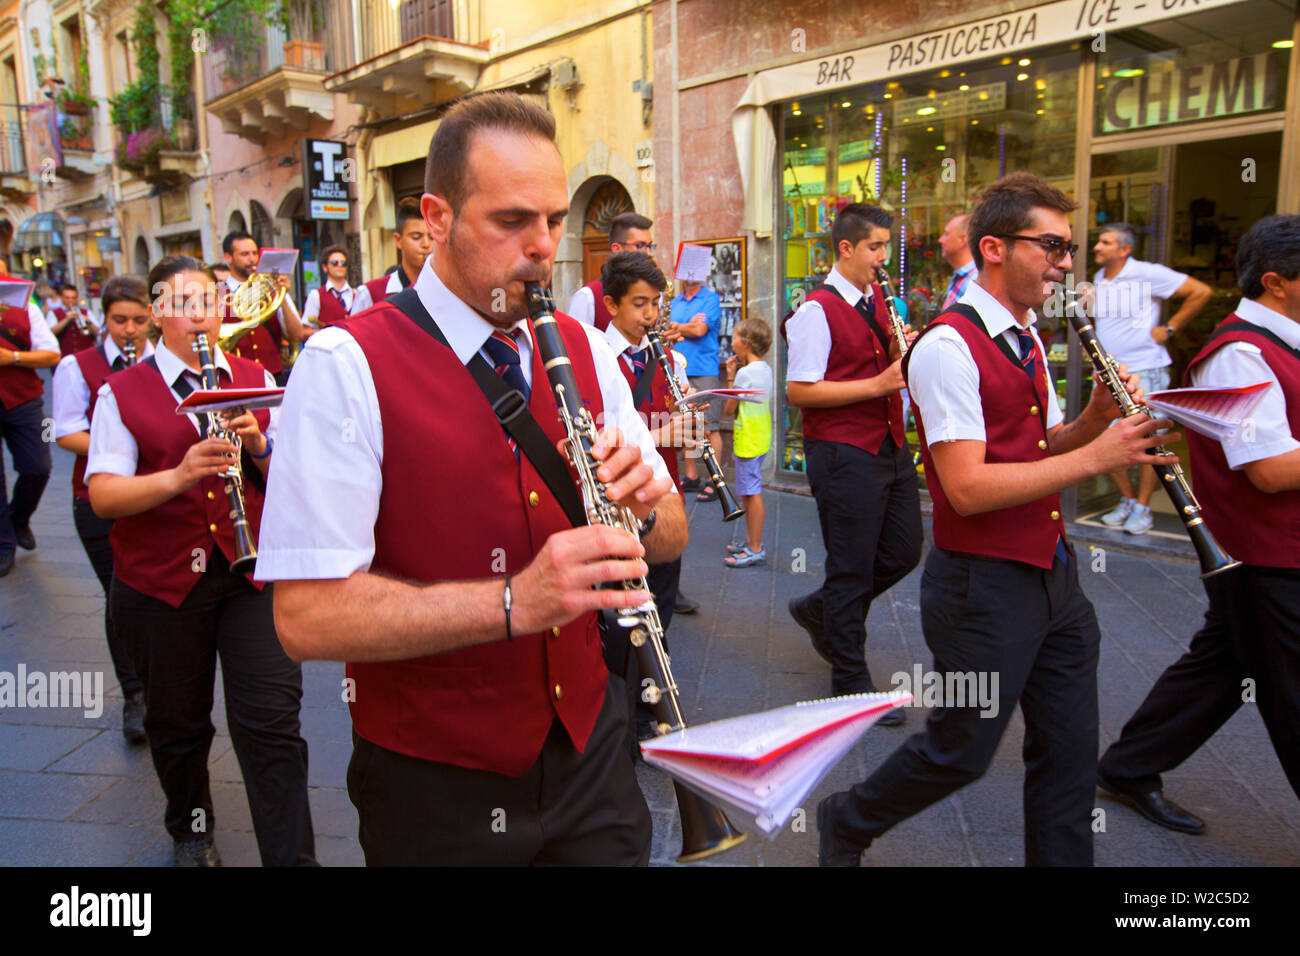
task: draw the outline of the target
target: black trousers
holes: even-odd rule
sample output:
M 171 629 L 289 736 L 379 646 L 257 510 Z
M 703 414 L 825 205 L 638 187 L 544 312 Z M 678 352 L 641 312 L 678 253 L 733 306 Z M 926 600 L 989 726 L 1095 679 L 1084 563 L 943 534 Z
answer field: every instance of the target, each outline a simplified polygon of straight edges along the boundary
M 922 530 L 916 473 L 906 441 L 900 449 L 888 435 L 876 456 L 844 443 L 819 441 L 805 442 L 808 475 L 816 503 L 826 553 L 826 578 L 820 590 L 803 599 L 810 614 L 822 619 L 827 648 L 832 659 L 832 689 L 837 694 L 857 693 L 874 689 L 865 658 L 865 620 L 872 600 L 911 572 L 919 563 L 922 545 Z
M 113 623 L 109 598 L 113 569 L 113 556 L 109 537 L 114 520 L 102 518 L 95 514 L 89 502 L 73 496 L 74 524 L 86 554 L 102 586 L 105 596 L 104 624 L 106 638 L 115 672 L 124 696 L 132 696 L 143 691 L 143 686 L 136 673 L 130 650 L 125 640 L 116 633 Z
M 1138 709 L 1125 725 L 1119 739 L 1104 753 L 1099 766 L 1103 774 L 1146 792 L 1161 788 L 1161 774 L 1178 766 L 1204 744 L 1244 703 L 1248 678 L 1254 682 L 1254 698 L 1292 789 L 1300 796 L 1300 570 L 1244 565 L 1203 581 L 1210 602 L 1202 629 L 1193 637 L 1188 651 L 1162 674 Z
M 535 764 L 520 778 L 409 757 L 380 747 L 354 734 L 354 753 L 347 772 L 348 794 L 360 813 L 360 841 L 368 866 L 485 865 L 646 865 L 650 854 L 651 820 L 626 747 L 628 717 L 622 680 L 611 675 L 600 714 L 583 753 L 578 753 L 557 719 Z
M 17 545 L 16 531 L 26 529 L 48 481 L 52 465 L 49 447 L 43 436 L 43 402 L 39 397 L 9 409 L 0 408 L 0 438 L 8 446 L 17 475 L 12 500 L 8 499 L 3 455 L 0 451 L 0 552 L 14 553 Z
M 867 780 L 832 798 L 837 830 L 846 838 L 864 845 L 896 824 L 981 777 L 990 764 L 1015 705 L 1019 702 L 1024 718 L 1026 864 L 1032 865 L 1092 865 L 1091 813 L 1094 803 L 1098 730 L 1097 675 L 1099 631 L 1093 607 L 1079 588 L 1075 557 L 1046 571 L 1023 563 L 972 558 L 935 548 L 930 552 L 921 585 L 922 626 L 937 672 L 982 672 L 998 676 L 997 716 L 982 716 L 979 706 L 941 707 L 932 711 L 922 731 L 909 737 Z
M 314 838 L 307 793 L 308 748 L 300 733 L 301 668 L 284 654 L 273 625 L 271 585 L 259 592 L 244 577 L 233 575 L 219 550 L 186 600 L 176 609 L 113 578 L 110 598 L 115 624 L 128 638 L 138 674 L 144 685 L 146 708 L 145 726 L 155 768 L 167 800 L 164 825 L 175 840 L 214 830 L 214 820 L 207 763 L 214 730 L 211 720 L 216 662 L 220 656 L 229 730 L 242 773 L 263 866 L 314 865 Z

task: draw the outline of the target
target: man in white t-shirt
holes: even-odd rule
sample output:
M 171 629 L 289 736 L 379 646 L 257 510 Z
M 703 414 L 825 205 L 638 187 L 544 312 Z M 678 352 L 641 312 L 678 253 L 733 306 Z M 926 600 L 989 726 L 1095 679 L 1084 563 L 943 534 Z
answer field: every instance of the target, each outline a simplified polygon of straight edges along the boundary
M 1193 320 L 1209 300 L 1213 292 L 1207 284 L 1161 265 L 1132 258 L 1136 237 L 1132 226 L 1118 222 L 1106 224 L 1094 249 L 1095 262 L 1103 269 L 1094 276 L 1096 333 L 1103 346 L 1119 362 L 1127 365 L 1130 373 L 1140 375 L 1142 388 L 1148 393 L 1169 388 L 1171 360 L 1165 346 L 1178 331 Z M 1153 524 L 1149 504 L 1158 480 L 1152 466 L 1140 466 L 1137 495 L 1126 470 L 1110 474 L 1122 495 L 1119 505 L 1100 519 L 1105 524 L 1136 535 L 1145 534 Z M 1165 324 L 1160 322 L 1162 301 L 1171 298 L 1180 298 L 1184 302 Z

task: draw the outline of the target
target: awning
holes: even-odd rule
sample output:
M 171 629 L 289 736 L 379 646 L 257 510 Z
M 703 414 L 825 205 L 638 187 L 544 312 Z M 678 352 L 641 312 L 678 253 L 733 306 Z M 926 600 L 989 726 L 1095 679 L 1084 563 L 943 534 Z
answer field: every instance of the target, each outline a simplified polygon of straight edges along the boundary
M 39 248 L 62 247 L 65 225 L 61 216 L 54 212 L 43 212 L 32 216 L 21 223 L 18 227 L 12 247 L 13 251 L 21 252 Z
M 371 164 L 374 168 L 391 166 L 406 162 L 426 159 L 433 135 L 440 122 L 439 118 L 423 123 L 378 135 L 371 143 Z

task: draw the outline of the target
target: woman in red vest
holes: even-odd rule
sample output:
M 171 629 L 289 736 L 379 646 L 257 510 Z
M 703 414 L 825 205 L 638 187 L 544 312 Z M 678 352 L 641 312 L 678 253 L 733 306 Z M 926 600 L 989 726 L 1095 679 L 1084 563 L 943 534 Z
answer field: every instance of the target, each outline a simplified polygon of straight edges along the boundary
M 190 257 L 168 256 L 150 271 L 149 286 L 154 293 L 153 322 L 162 334 L 152 358 L 109 376 L 99 391 L 86 470 L 90 501 L 99 516 L 116 519 L 111 535 L 115 572 L 110 598 L 114 625 L 130 636 L 137 670 L 145 690 L 145 723 L 155 767 L 167 799 L 165 820 L 178 866 L 213 866 L 221 864 L 212 837 L 214 819 L 207 772 L 215 666 L 220 656 L 231 739 L 242 770 L 263 865 L 313 864 L 314 844 L 306 791 L 307 747 L 300 734 L 301 670 L 283 654 L 274 630 L 271 590 L 229 569 L 235 554 L 234 532 L 222 477 L 238 449 L 225 439 L 206 436 L 207 416 L 176 415 L 177 402 L 202 384 L 195 337 L 202 331 L 215 343 L 220 321 L 216 282 L 208 270 Z M 276 414 L 262 410 L 229 418 L 223 427 L 241 438 L 246 512 L 256 540 L 263 498 L 258 486 L 269 466 Z M 259 364 L 217 351 L 212 355 L 222 387 L 271 387 L 274 379 Z

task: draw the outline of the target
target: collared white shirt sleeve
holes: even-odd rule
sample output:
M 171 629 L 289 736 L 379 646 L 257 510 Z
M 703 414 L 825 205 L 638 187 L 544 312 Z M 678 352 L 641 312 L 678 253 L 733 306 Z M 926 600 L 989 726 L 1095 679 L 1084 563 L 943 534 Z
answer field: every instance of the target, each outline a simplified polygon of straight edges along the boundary
M 320 301 L 321 289 L 317 288 L 311 290 L 306 299 L 300 315 L 301 320 L 305 322 L 319 318 L 320 312 Z
M 829 326 L 822 306 L 815 301 L 806 300 L 785 324 L 788 352 L 787 381 L 806 383 L 815 383 L 824 380 L 832 344 Z
M 36 351 L 51 351 L 57 353 L 61 351 L 60 345 L 50 326 L 43 321 L 38 310 L 33 306 L 29 306 L 29 318 L 31 350 Z
M 90 422 L 87 414 L 90 400 L 89 388 L 74 355 L 67 355 L 62 358 L 55 370 L 52 381 L 53 389 L 52 407 L 55 426 L 54 437 L 57 439 L 90 429 Z
M 594 296 L 591 289 L 584 285 L 575 292 L 569 302 L 567 312 L 570 316 L 588 326 L 594 326 L 595 316 Z
M 617 364 L 618 360 L 602 333 L 590 326 L 584 326 L 591 349 L 602 398 L 603 414 L 599 427 L 618 427 L 628 445 L 636 445 L 640 450 L 643 461 L 651 466 L 655 479 L 669 477 L 669 472 L 652 439 L 647 426 L 633 405 L 631 389 Z
M 349 314 L 354 315 L 373 305 L 373 301 L 369 289 L 366 285 L 362 284 L 355 289 L 353 300 Z

